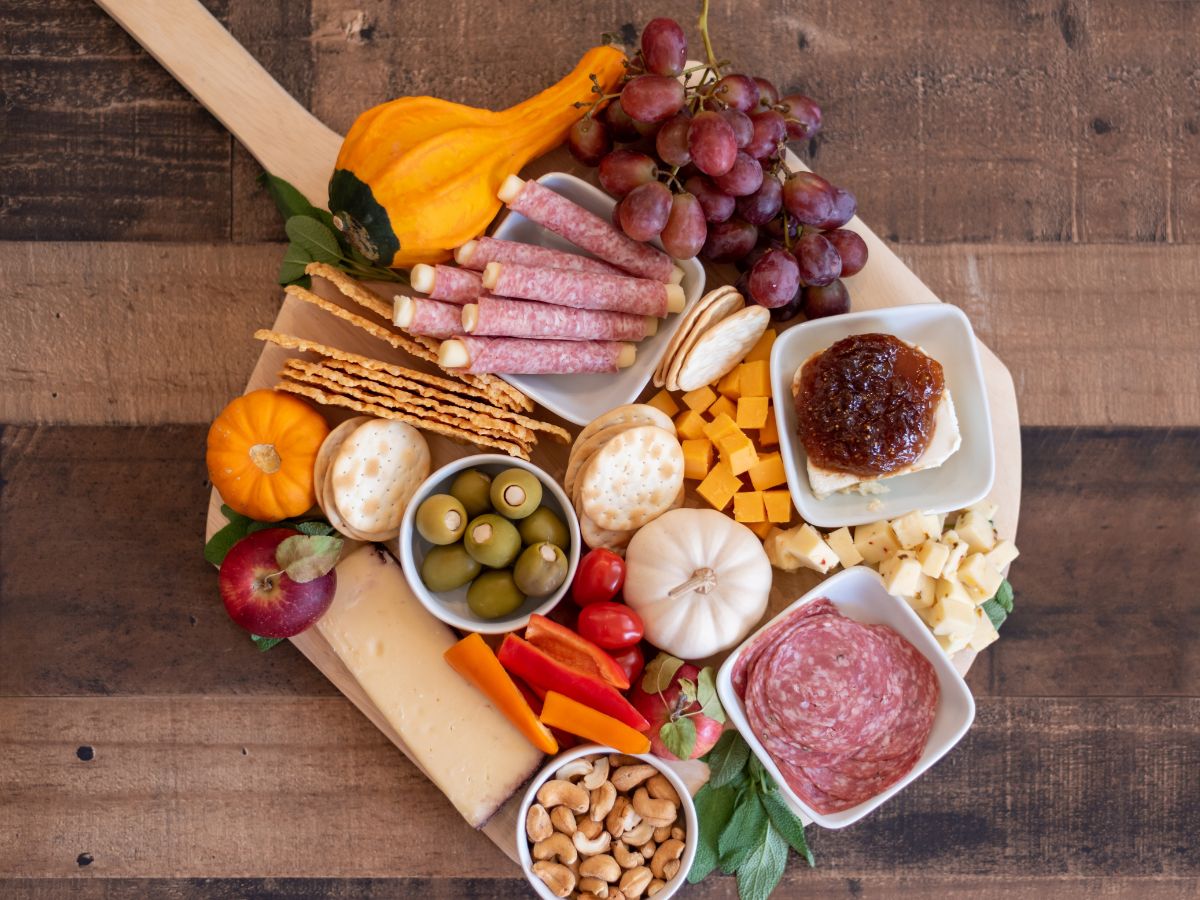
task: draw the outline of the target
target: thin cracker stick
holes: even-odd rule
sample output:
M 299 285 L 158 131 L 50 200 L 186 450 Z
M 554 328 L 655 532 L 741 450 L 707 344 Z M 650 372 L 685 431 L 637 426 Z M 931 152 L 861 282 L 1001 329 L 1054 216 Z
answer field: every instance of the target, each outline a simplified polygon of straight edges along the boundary
M 392 318 L 392 304 L 335 267 L 321 262 L 311 262 L 305 267 L 306 274 L 323 278 L 329 281 L 345 296 L 371 312 L 390 322 Z

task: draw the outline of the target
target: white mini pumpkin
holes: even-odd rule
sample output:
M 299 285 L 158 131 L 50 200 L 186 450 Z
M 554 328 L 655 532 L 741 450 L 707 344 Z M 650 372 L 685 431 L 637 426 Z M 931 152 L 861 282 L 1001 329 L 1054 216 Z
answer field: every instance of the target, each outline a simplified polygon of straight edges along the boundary
M 665 513 L 636 532 L 627 548 L 624 601 L 639 614 L 644 624 L 646 640 L 657 647 L 684 660 L 701 659 L 736 645 L 750 632 L 766 611 L 772 580 L 771 565 L 759 540 L 748 528 L 716 510 L 678 509 Z

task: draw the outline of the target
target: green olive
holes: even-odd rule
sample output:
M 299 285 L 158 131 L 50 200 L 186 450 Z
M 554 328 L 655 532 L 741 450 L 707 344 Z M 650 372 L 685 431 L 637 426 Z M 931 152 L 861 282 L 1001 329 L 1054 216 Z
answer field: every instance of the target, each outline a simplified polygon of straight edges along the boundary
M 467 524 L 468 518 L 462 503 L 449 494 L 434 494 L 424 500 L 416 512 L 415 525 L 420 535 L 434 545 L 445 545 L 453 543 L 461 538 Z
M 521 549 L 520 537 L 515 526 L 511 522 L 499 515 L 488 513 L 471 520 L 464 536 L 464 543 L 466 550 L 476 561 L 490 568 L 503 568 L 511 565 Z
M 487 474 L 481 471 L 473 469 L 469 469 L 461 472 L 457 475 L 451 485 L 449 493 L 460 502 L 466 511 L 469 518 L 473 518 L 491 510 L 489 495 L 491 480 Z
M 524 594 L 534 597 L 545 597 L 555 592 L 566 579 L 568 564 L 562 549 L 549 542 L 541 542 L 526 548 L 519 557 L 514 569 L 514 582 Z
M 569 532 L 562 520 L 552 511 L 548 507 L 542 506 L 520 521 L 518 527 L 520 535 L 524 544 L 529 545 L 541 542 L 548 542 L 566 550 L 569 544 Z
M 484 572 L 474 580 L 467 592 L 467 603 L 472 612 L 485 619 L 496 619 L 509 615 L 521 606 L 525 598 L 515 584 L 512 571 L 505 569 Z
M 541 483 L 533 473 L 519 468 L 510 468 L 499 474 L 493 479 L 490 490 L 491 505 L 501 514 L 511 519 L 522 519 L 533 513 L 540 505 L 543 492 Z
M 480 564 L 468 554 L 462 543 L 432 547 L 425 556 L 421 566 L 421 579 L 428 590 L 436 592 L 450 591 L 465 585 L 477 576 L 481 570 Z

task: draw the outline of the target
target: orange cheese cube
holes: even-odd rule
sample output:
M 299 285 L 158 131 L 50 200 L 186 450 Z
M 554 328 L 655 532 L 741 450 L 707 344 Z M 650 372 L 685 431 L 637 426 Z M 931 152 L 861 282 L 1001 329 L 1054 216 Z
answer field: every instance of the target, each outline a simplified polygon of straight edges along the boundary
M 729 414 L 722 413 L 715 416 L 713 420 L 703 425 L 703 435 L 719 447 L 722 438 L 728 435 L 742 434 Z
M 700 412 L 710 407 L 717 398 L 716 394 L 709 386 L 703 386 L 695 390 L 683 394 L 682 401 L 689 409 Z
M 769 361 L 772 347 L 777 335 L 777 333 L 774 328 L 768 328 L 746 355 L 743 362 L 751 362 L 763 360 Z
M 732 472 L 727 462 L 723 460 L 716 463 L 705 478 L 697 488 L 697 493 L 716 510 L 724 510 L 734 496 L 742 488 L 742 483 Z
M 736 406 L 734 402 L 724 395 L 720 395 L 708 408 L 708 414 L 714 418 L 724 415 L 733 420 L 736 416 Z
M 769 521 L 754 523 L 746 523 L 748 528 L 761 540 L 766 540 L 772 530 L 779 530 Z
M 718 393 L 733 400 L 737 399 L 740 395 L 739 380 L 739 371 L 737 366 L 718 381 L 717 389 Z
M 768 418 L 769 400 L 765 397 L 742 397 L 737 401 L 736 424 L 743 429 L 761 429 Z
M 758 438 L 760 446 L 764 447 L 773 446 L 778 446 L 779 442 L 779 438 L 777 421 L 773 410 L 771 410 L 767 420 L 759 432 Z
M 780 453 L 776 451 L 759 457 L 758 463 L 749 472 L 751 482 L 756 490 L 763 491 L 786 482 L 786 474 Z
M 661 411 L 669 417 L 673 418 L 679 411 L 679 407 L 668 391 L 664 389 L 659 391 L 654 397 L 647 401 L 648 405 L 655 407 Z
M 685 464 L 684 475 L 685 479 L 701 480 L 706 477 L 712 466 L 714 454 L 713 444 L 705 438 L 685 439 L 682 443 Z
M 698 412 L 689 409 L 681 413 L 674 421 L 679 437 L 686 439 L 696 439 L 704 436 L 704 430 L 708 424 Z
M 747 436 L 739 432 L 739 434 L 725 437 L 717 444 L 723 460 L 727 461 L 734 475 L 739 475 L 749 471 L 758 461 L 758 455 L 753 443 Z
M 749 362 L 744 362 L 739 367 L 739 384 L 741 397 L 767 397 L 771 396 L 769 369 L 769 362 L 765 360 L 756 360 Z
M 787 489 L 762 491 L 762 494 L 768 522 L 775 523 L 786 523 L 790 521 L 792 513 L 792 507 L 790 493 Z
M 758 491 L 742 491 L 734 495 L 734 517 L 736 521 L 744 523 L 764 522 L 765 516 L 763 494 Z

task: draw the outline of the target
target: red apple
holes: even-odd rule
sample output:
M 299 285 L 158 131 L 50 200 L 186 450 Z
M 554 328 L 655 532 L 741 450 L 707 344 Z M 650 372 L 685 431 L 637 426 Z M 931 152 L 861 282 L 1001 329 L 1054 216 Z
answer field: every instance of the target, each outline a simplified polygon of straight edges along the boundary
M 646 693 L 639 682 L 632 698 L 632 704 L 650 723 L 651 752 L 663 759 L 672 760 L 678 759 L 663 743 L 659 733 L 662 725 L 687 713 L 696 728 L 696 741 L 689 758 L 696 759 L 707 753 L 717 742 L 723 730 L 723 724 L 707 716 L 698 713 L 700 706 L 696 701 L 683 708 L 679 683 L 682 678 L 695 682 L 701 670 L 696 666 L 686 663 L 679 668 L 666 689 L 660 693 Z
M 296 530 L 285 528 L 271 528 L 255 532 L 238 541 L 225 557 L 219 572 L 219 590 L 229 615 L 238 625 L 258 636 L 278 638 L 290 637 L 303 631 L 315 622 L 327 610 L 333 599 L 337 577 L 334 571 L 305 583 L 297 583 L 283 573 L 276 559 L 276 550 L 283 541 L 298 534 Z

